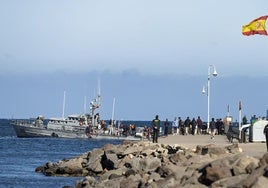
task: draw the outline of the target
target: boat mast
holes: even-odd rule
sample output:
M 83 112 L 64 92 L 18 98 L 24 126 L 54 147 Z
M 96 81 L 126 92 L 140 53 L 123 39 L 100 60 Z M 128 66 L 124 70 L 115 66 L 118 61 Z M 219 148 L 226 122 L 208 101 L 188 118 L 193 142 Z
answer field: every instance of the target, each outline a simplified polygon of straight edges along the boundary
M 65 99 L 66 91 L 64 91 L 63 102 L 62 116 L 62 119 L 64 119 L 65 111 Z
M 96 98 L 92 101 L 90 103 L 91 116 L 92 120 L 92 127 L 96 126 L 95 125 L 95 116 L 94 118 L 95 114 L 94 116 L 95 112 L 94 114 L 95 109 L 99 108 L 101 105 L 101 101 L 100 86 L 100 80 L 98 80 L 98 91 L 97 98 Z
M 87 101 L 86 100 L 86 95 L 84 98 L 84 114 L 86 114 L 86 105 Z
M 101 104 L 101 92 L 100 83 L 100 79 L 98 79 L 98 99 L 97 97 L 98 104 L 99 108 Z
M 113 101 L 112 114 L 112 127 L 113 125 L 114 118 L 114 114 L 115 102 L 115 98 L 114 96 Z

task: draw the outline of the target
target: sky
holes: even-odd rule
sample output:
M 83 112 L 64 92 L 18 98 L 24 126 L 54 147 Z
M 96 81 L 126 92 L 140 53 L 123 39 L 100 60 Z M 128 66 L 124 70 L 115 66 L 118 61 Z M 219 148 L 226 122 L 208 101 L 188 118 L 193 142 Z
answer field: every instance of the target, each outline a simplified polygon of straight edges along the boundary
M 250 0 L 223 1 L 207 0 L 200 1 L 192 0 L 171 0 L 167 1 L 155 0 L 56 0 L 23 0 L 0 0 L 0 82 L 1 86 L 0 103 L 0 118 L 24 118 L 35 117 L 41 114 L 47 117 L 61 117 L 63 104 L 63 94 L 66 90 L 65 115 L 83 113 L 85 100 L 89 111 L 88 103 L 97 95 L 99 79 L 101 88 L 102 105 L 99 111 L 102 119 L 111 119 L 114 110 L 114 118 L 124 120 L 152 120 L 157 113 L 161 120 L 172 120 L 175 116 L 184 118 L 201 116 L 205 121 L 207 117 L 208 99 L 207 94 L 202 94 L 202 87 L 207 85 L 208 74 L 211 74 L 210 87 L 210 117 L 223 118 L 227 115 L 227 106 L 230 106 L 230 113 L 236 121 L 238 117 L 238 103 L 242 100 L 242 113 L 249 118 L 253 115 L 265 116 L 268 108 L 267 100 L 268 68 L 267 58 L 268 38 L 262 35 L 244 36 L 240 33 L 242 26 L 261 16 L 268 15 L 268 6 L 265 0 L 254 1 Z M 218 77 L 212 77 L 213 67 L 217 67 Z

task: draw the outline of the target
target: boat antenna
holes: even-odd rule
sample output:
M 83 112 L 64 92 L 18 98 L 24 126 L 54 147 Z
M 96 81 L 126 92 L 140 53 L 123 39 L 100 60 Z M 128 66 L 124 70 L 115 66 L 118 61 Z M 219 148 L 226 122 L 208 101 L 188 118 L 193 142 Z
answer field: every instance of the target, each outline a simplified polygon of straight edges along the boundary
M 112 114 L 112 126 L 113 124 L 114 118 L 114 114 L 115 102 L 115 98 L 114 96 L 113 101 Z
M 66 91 L 64 91 L 63 102 L 62 116 L 62 119 L 64 119 L 64 114 L 65 116 L 64 112 L 65 114 L 65 99 Z
M 86 107 L 87 101 L 86 96 L 84 96 L 84 114 L 86 114 Z
M 101 103 L 100 87 L 100 81 L 98 78 L 98 91 L 97 98 L 96 98 L 92 101 L 90 103 L 90 112 L 92 120 L 92 127 L 96 126 L 95 125 L 95 117 L 94 119 L 95 113 L 94 114 L 95 109 L 96 109 L 100 107 Z
M 101 88 L 100 83 L 101 85 L 100 81 L 100 77 L 98 80 L 98 89 L 97 98 L 99 108 L 101 104 Z

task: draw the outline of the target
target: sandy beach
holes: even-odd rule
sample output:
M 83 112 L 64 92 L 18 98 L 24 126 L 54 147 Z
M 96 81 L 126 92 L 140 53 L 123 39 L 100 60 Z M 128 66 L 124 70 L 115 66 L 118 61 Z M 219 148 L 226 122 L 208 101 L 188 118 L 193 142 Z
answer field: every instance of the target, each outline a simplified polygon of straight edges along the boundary
M 166 137 L 160 137 L 158 141 L 159 143 L 166 144 L 178 144 L 184 147 L 189 148 L 195 149 L 197 145 L 206 145 L 213 144 L 216 146 L 224 147 L 233 144 L 228 141 L 226 136 L 224 135 L 215 135 L 215 139 L 211 139 L 209 135 L 186 135 L 188 136 L 180 135 L 169 135 Z M 259 157 L 266 153 L 266 144 L 265 142 L 249 143 L 238 143 L 235 139 L 234 142 L 239 144 L 239 146 L 242 150 L 242 152 L 250 156 L 257 156 Z

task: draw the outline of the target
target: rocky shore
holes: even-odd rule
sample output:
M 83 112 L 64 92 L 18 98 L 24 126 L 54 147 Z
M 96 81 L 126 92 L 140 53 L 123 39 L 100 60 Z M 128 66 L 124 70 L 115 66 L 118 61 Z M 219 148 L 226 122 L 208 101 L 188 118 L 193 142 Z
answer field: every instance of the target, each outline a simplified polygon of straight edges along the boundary
M 84 153 L 74 158 L 68 159 L 64 159 L 55 163 L 48 162 L 42 166 L 36 168 L 36 172 L 40 172 L 47 176 L 81 176 L 81 180 L 76 183 L 76 188 L 103 187 L 117 188 L 121 187 L 125 188 L 150 187 L 165 187 L 169 188 L 182 187 L 210 187 L 214 188 L 219 187 L 251 187 L 256 188 L 268 186 L 268 153 L 258 157 L 249 156 L 242 152 L 238 143 L 232 144 L 225 146 L 216 146 L 215 144 L 199 145 L 192 149 L 185 148 L 177 144 L 159 144 L 148 142 L 135 142 L 125 141 L 120 145 L 116 145 L 108 144 L 101 148 Z

